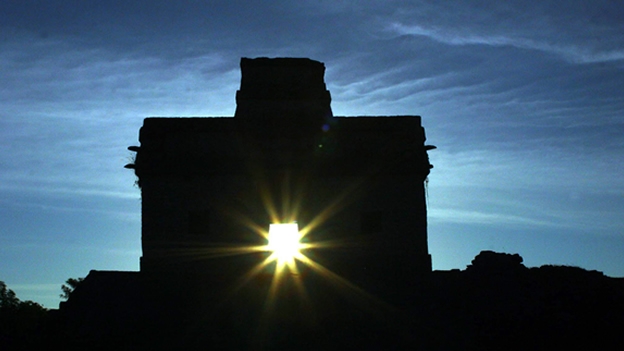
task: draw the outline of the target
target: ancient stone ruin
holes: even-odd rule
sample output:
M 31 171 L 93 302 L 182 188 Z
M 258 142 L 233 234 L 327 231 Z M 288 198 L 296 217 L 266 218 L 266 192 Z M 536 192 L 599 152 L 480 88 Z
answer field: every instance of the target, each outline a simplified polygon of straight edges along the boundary
M 276 329 L 294 333 L 309 323 L 309 315 L 299 313 L 296 304 L 317 303 L 314 314 L 331 316 L 326 323 L 353 325 L 360 317 L 347 311 L 341 296 L 347 291 L 363 301 L 386 301 L 397 306 L 414 298 L 415 291 L 432 270 L 427 241 L 427 214 L 424 183 L 432 167 L 428 160 L 425 133 L 419 116 L 332 116 L 330 93 L 324 83 L 324 63 L 300 58 L 243 58 L 241 62 L 242 84 L 236 94 L 237 111 L 233 117 L 173 118 L 146 118 L 139 134 L 140 146 L 129 147 L 136 155 L 135 162 L 125 166 L 135 171 L 142 196 L 142 250 L 140 272 L 112 272 L 92 271 L 61 310 L 76 328 L 76 334 L 84 333 L 90 341 L 102 335 L 125 335 L 126 330 L 145 338 L 161 337 L 159 330 L 177 331 L 173 335 L 182 335 L 190 329 L 202 330 L 201 338 L 212 338 L 207 331 L 220 335 L 208 343 L 227 336 L 239 342 L 242 325 L 251 328 L 265 315 L 268 298 L 278 321 L 288 320 L 288 326 Z M 236 249 L 266 245 L 266 239 L 258 234 L 274 223 L 295 223 L 305 232 L 306 243 L 320 243 L 317 249 L 306 250 L 306 257 L 315 263 L 314 267 L 299 262 L 279 284 L 285 285 L 278 290 L 271 266 L 257 268 L 270 253 L 250 250 L 241 253 Z M 161 342 L 175 342 L 175 336 Z
M 331 98 L 323 80 L 325 68 L 322 63 L 307 59 L 279 58 L 241 59 L 241 86 L 236 95 L 237 109 L 234 117 L 192 118 L 146 118 L 140 132 L 140 147 L 130 148 L 137 151 L 135 169 L 142 192 L 142 272 L 159 274 L 174 269 L 177 275 L 193 271 L 203 275 L 212 270 L 213 260 L 185 260 L 183 251 L 223 244 L 251 243 L 259 238 L 252 233 L 255 226 L 267 228 L 274 221 L 297 221 L 301 229 L 322 216 L 322 220 L 306 238 L 310 240 L 331 240 L 345 242 L 342 262 L 335 269 L 366 280 L 387 278 L 386 266 L 401 265 L 401 279 L 432 270 L 428 252 L 424 182 L 430 169 L 420 116 L 332 116 Z

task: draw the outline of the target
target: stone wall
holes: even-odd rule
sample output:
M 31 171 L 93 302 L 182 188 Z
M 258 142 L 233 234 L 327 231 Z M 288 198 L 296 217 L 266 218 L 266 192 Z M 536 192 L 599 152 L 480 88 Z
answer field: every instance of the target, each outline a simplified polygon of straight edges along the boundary
M 140 142 L 134 167 L 142 190 L 143 246 L 142 271 L 158 274 L 165 272 L 207 272 L 237 265 L 236 258 L 213 259 L 213 254 L 220 245 L 263 245 L 265 239 L 257 234 L 259 228 L 266 230 L 273 221 L 298 221 L 301 228 L 315 224 L 307 239 L 311 241 L 329 241 L 341 244 L 330 250 L 320 250 L 314 255 L 320 262 L 362 284 L 391 286 L 390 282 L 406 282 L 405 278 L 431 270 L 431 261 L 428 253 L 426 208 L 423 182 L 431 169 L 425 146 L 425 135 L 420 116 L 389 116 L 335 117 L 331 116 L 330 97 L 323 81 L 324 64 L 306 59 L 242 59 L 243 78 L 237 97 L 238 105 L 235 117 L 207 118 L 147 118 L 140 132 Z M 241 272 L 252 263 L 240 258 Z

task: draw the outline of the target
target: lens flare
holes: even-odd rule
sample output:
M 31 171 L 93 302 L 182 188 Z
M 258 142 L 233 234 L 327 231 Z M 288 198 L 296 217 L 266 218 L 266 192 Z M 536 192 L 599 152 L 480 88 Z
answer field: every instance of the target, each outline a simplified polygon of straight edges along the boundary
M 298 229 L 297 223 L 285 223 L 283 224 L 270 224 L 267 249 L 272 252 L 278 262 L 278 265 L 291 262 L 296 258 L 301 255 L 300 250 L 304 245 L 300 243 L 301 235 Z
M 224 214 L 258 236 L 256 244 L 231 247 L 215 247 L 210 253 L 216 257 L 234 255 L 257 254 L 258 261 L 239 277 L 232 287 L 230 293 L 234 294 L 249 286 L 256 293 L 264 295 L 264 305 L 255 338 L 262 339 L 274 321 L 275 313 L 284 308 L 291 308 L 294 302 L 307 314 L 313 314 L 317 296 L 309 293 L 316 290 L 321 281 L 335 292 L 361 306 L 362 310 L 380 311 L 390 309 L 385 303 L 342 276 L 316 261 L 325 256 L 320 252 L 360 244 L 352 239 L 327 239 L 332 232 L 323 226 L 357 198 L 366 178 L 355 179 L 329 199 L 327 199 L 325 205 L 312 211 L 304 211 L 306 195 L 312 191 L 304 179 L 294 180 L 286 173 L 277 188 L 260 174 L 257 187 L 261 202 L 266 212 L 266 216 L 253 218 L 244 212 L 228 208 L 222 210 Z M 323 264 L 332 262 L 326 260 Z

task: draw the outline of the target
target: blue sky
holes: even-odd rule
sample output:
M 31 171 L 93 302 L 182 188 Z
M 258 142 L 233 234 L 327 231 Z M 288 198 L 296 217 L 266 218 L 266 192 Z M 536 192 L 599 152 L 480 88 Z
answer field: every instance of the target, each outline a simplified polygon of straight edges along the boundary
M 624 45 L 624 4 L 618 1 L 338 1 L 5 1 L 0 2 L 0 276 L 22 300 L 30 299 L 57 308 L 61 285 L 69 277 L 85 277 L 90 270 L 138 270 L 140 250 L 140 195 L 132 172 L 123 168 L 132 155 L 125 147 L 138 144 L 138 130 L 146 116 L 233 116 L 240 77 L 240 57 L 307 57 L 324 62 L 334 115 L 422 115 L 429 143 L 438 146 L 429 156 L 435 166 L 428 180 L 429 244 L 435 269 L 464 268 L 482 249 L 521 254 L 527 266 L 563 264 L 598 270 L 612 276 L 624 276 Z

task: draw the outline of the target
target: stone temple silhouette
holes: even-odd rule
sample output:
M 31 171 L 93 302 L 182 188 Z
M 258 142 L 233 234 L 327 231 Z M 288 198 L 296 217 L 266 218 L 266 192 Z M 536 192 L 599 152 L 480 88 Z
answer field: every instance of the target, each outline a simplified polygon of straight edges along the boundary
M 189 319 L 198 310 L 209 311 L 219 299 L 259 262 L 266 253 L 239 255 L 229 254 L 227 248 L 267 244 L 257 233 L 258 228 L 268 230 L 270 224 L 297 222 L 300 228 L 310 228 L 304 240 L 327 244 L 306 254 L 312 259 L 355 286 L 390 303 L 412 298 L 414 290 L 431 271 L 431 259 L 428 251 L 425 182 L 432 166 L 426 152 L 435 147 L 425 145 L 425 133 L 419 116 L 332 116 L 330 94 L 324 82 L 325 65 L 321 62 L 300 58 L 242 58 L 241 63 L 242 80 L 236 95 L 237 108 L 234 117 L 188 118 L 146 118 L 139 134 L 140 146 L 128 147 L 137 154 L 134 163 L 125 166 L 135 170 L 142 197 L 142 254 L 139 273 L 92 271 L 62 309 L 74 318 L 76 326 L 89 316 L 101 320 L 100 327 L 106 328 L 119 319 L 112 311 L 123 306 L 126 323 L 144 324 L 137 315 L 149 315 L 155 306 L 162 310 L 156 319 Z M 304 267 L 300 273 L 306 281 L 321 284 L 310 293 L 327 289 L 321 279 L 308 275 Z M 251 314 L 249 308 L 234 304 L 224 316 Z M 256 298 L 253 288 L 248 288 L 246 302 Z M 124 291 L 125 297 L 113 296 L 117 288 Z M 126 324 L 128 331 L 137 329 Z
M 241 63 L 242 77 L 240 90 L 236 94 L 237 108 L 234 118 L 146 118 L 140 132 L 141 147 L 130 147 L 137 152 L 134 167 L 142 193 L 142 246 L 141 271 L 147 273 L 206 271 L 213 262 L 188 259 L 195 249 L 223 244 L 251 243 L 258 238 L 250 224 L 268 229 L 269 223 L 297 221 L 300 228 L 318 222 L 308 236 L 309 240 L 338 240 L 344 245 L 345 265 L 356 265 L 364 274 L 374 275 L 375 267 L 391 263 L 400 264 L 406 276 L 431 270 L 431 261 L 428 253 L 424 183 L 431 167 L 426 151 L 424 130 L 419 116 L 337 117 L 332 115 L 330 94 L 324 83 L 324 64 L 307 59 L 279 58 L 243 59 Z

